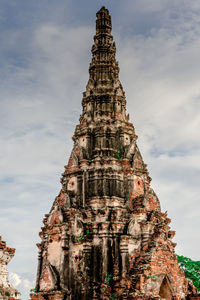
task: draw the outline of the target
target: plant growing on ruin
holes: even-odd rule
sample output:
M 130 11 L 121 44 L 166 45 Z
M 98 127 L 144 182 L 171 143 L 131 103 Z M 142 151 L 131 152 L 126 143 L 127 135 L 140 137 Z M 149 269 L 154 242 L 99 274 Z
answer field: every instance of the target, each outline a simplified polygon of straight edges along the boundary
M 90 235 L 91 232 L 88 230 L 86 231 L 86 235 L 83 235 L 77 238 L 77 241 L 85 240 L 86 239 L 88 235 Z
M 110 282 L 113 276 L 112 274 L 109 274 L 107 278 L 107 284 L 109 287 L 110 283 Z
M 195 287 L 200 291 L 200 261 L 194 261 L 191 259 L 187 257 L 176 255 L 178 260 L 178 262 L 180 266 L 183 270 L 185 273 L 186 278 L 190 279 L 192 280 Z
M 119 153 L 118 152 L 115 156 L 116 159 L 120 160 L 121 158 L 122 152 L 122 148 L 120 148 Z
M 148 278 L 157 279 L 158 279 L 158 276 L 154 275 L 149 275 Z
M 81 237 L 77 238 L 77 241 L 85 240 L 85 237 L 83 236 L 79 236 Z

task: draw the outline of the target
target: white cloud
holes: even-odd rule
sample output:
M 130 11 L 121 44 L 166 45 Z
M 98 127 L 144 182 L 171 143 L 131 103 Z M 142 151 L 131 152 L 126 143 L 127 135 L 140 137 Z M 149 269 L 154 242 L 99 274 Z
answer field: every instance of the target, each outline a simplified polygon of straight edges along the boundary
M 35 281 L 32 281 L 26 278 L 27 275 L 25 274 L 20 275 L 16 273 L 10 272 L 9 277 L 9 281 L 16 289 L 22 293 L 22 298 L 22 299 L 26 300 L 23 297 L 25 294 L 26 299 L 30 292 L 31 288 L 32 290 L 35 284 Z
M 22 281 L 19 275 L 15 273 L 11 272 L 9 275 L 9 280 L 15 288 L 16 287 L 22 282 Z
M 33 286 L 33 282 L 32 284 L 29 280 L 25 279 L 24 278 L 23 283 L 24 289 L 29 290 L 30 292 L 30 290 Z

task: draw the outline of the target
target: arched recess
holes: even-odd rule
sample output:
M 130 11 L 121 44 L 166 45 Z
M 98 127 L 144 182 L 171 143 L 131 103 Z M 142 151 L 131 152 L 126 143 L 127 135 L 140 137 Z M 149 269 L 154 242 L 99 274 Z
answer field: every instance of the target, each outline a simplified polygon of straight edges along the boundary
M 84 235 L 84 225 L 82 220 L 78 218 L 75 218 L 75 221 L 72 228 L 74 236 L 79 237 L 80 237 Z
M 141 227 L 136 218 L 132 219 L 129 222 L 127 230 L 127 233 L 133 236 L 139 236 L 141 233 Z
M 172 294 L 172 289 L 168 278 L 166 277 L 168 276 L 165 276 L 161 284 L 160 288 L 159 295 L 161 298 L 162 299 L 171 300 L 173 299 Z

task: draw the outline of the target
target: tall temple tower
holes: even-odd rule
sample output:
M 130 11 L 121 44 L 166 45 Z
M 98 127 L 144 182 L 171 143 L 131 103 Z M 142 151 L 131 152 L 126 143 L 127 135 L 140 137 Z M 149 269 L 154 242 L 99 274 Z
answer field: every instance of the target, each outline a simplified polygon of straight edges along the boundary
M 89 80 L 82 101 L 83 111 L 73 137 L 74 145 L 67 165 L 61 179 L 62 188 L 55 200 L 49 214 L 45 215 L 44 224 L 40 233 L 41 241 L 38 245 L 39 251 L 39 260 L 35 292 L 31 294 L 31 300 L 128 299 L 157 299 L 178 300 L 195 295 L 196 291 L 192 284 L 185 278 L 184 273 L 179 267 L 174 250 L 176 244 L 172 242 L 175 232 L 171 230 L 169 226 L 170 220 L 165 213 L 161 212 L 160 203 L 155 193 L 150 186 L 151 179 L 148 173 L 147 167 L 144 163 L 136 142 L 137 138 L 134 127 L 126 113 L 126 101 L 125 94 L 119 79 L 119 68 L 115 57 L 116 49 L 111 32 L 111 18 L 107 9 L 103 7 L 97 12 L 96 29 L 92 51 L 92 59 L 89 69 Z

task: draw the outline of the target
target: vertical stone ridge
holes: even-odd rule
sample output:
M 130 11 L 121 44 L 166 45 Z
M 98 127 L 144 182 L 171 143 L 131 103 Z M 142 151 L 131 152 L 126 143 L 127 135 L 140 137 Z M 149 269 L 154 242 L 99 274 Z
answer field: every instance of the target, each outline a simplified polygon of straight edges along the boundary
M 174 249 L 176 244 L 172 240 L 175 233 L 169 227 L 170 220 L 166 213 L 162 213 L 159 200 L 150 185 L 151 179 L 138 147 L 134 127 L 126 114 L 126 103 L 125 94 L 118 77 L 119 69 L 115 57 L 116 50 L 111 33 L 111 18 L 107 9 L 103 7 L 97 12 L 96 29 L 92 51 L 92 61 L 89 69 L 90 77 L 82 101 L 83 111 L 73 136 L 74 145 L 67 165 L 61 179 L 62 187 L 52 206 L 50 213 L 46 215 L 43 221 L 44 225 L 40 233 L 41 243 L 37 245 L 39 249 L 37 278 L 36 285 L 36 293 L 31 294 L 31 300 L 52 300 L 137 299 L 184 299 L 191 294 L 196 295 L 196 289 L 185 279 L 184 272 L 179 268 Z

